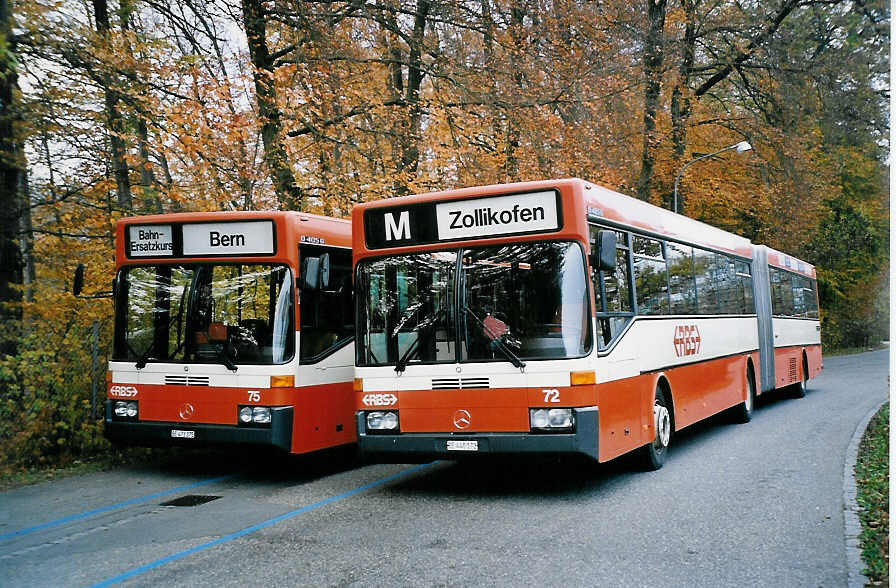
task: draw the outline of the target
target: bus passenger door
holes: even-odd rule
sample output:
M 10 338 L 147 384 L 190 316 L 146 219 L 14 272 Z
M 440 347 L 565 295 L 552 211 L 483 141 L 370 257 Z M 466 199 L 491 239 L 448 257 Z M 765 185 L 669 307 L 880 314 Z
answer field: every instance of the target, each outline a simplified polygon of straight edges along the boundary
M 298 281 L 302 284 L 299 309 L 300 323 L 299 343 L 301 396 L 305 403 L 304 411 L 309 417 L 304 424 L 306 428 L 300 434 L 311 440 L 312 450 L 355 440 L 354 399 L 352 384 L 354 365 L 354 314 L 351 272 L 351 253 L 349 249 L 303 244 L 298 248 L 303 273 L 316 270 L 319 274 L 318 279 L 308 279 L 303 274 Z M 317 263 L 305 264 L 306 259 L 316 259 Z
M 643 427 L 641 415 L 644 410 L 644 395 L 641 389 L 643 379 L 637 377 L 636 345 L 633 340 L 627 340 L 622 335 L 634 316 L 633 292 L 631 282 L 630 234 L 617 231 L 616 256 L 616 268 L 612 271 L 591 271 L 595 302 L 596 339 L 599 355 L 599 381 L 605 382 L 598 385 L 599 443 L 599 459 L 603 461 L 624 453 L 642 444 L 641 440 Z M 597 246 L 598 231 L 608 229 L 591 225 L 590 232 L 592 248 Z

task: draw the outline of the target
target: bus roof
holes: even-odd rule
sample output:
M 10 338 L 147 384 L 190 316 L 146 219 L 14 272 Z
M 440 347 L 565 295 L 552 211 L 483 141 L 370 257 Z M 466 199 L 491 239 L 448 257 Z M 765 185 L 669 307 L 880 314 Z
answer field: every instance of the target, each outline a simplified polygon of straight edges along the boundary
M 577 223 L 585 220 L 586 216 L 592 220 L 604 220 L 676 240 L 736 254 L 752 260 L 752 247 L 748 239 L 592 183 L 576 178 L 562 179 L 471 187 L 453 190 L 385 199 L 358 205 L 353 209 L 354 237 L 356 256 L 367 249 L 361 223 L 365 211 L 385 207 L 401 207 L 434 201 L 444 201 L 532 192 L 541 190 L 556 189 L 581 203 L 582 210 L 571 217 L 564 211 L 564 218 Z M 431 249 L 440 245 L 430 244 L 419 249 Z M 529 239 L 533 237 L 515 237 Z
M 296 211 L 220 211 L 216 212 L 193 212 L 127 217 L 116 222 L 116 265 L 150 263 L 220 259 L 231 261 L 297 263 L 297 242 L 351 248 L 351 221 Z M 184 248 L 184 226 L 193 231 L 186 239 L 208 238 L 213 233 L 216 237 L 218 246 L 222 246 L 224 253 L 214 253 L 207 243 L 198 244 L 193 251 Z M 136 253 L 132 241 L 141 239 L 137 227 L 145 230 L 144 252 Z M 225 231 L 229 225 L 238 230 L 237 234 Z M 153 254 L 152 248 L 162 253 Z M 137 232 L 127 230 L 133 226 Z
M 598 217 L 614 222 L 633 227 L 671 239 L 737 254 L 743 257 L 752 259 L 753 255 L 750 240 L 702 222 L 592 183 L 583 182 L 585 190 L 585 199 L 590 219 Z
M 815 279 L 816 277 L 816 270 L 814 266 L 797 258 L 768 247 L 766 247 L 768 254 L 768 265 L 803 275 Z

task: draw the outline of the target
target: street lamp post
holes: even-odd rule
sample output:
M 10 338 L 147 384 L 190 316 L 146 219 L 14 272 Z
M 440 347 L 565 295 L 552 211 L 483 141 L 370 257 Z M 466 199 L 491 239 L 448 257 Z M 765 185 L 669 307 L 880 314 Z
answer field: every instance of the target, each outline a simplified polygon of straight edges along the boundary
M 682 167 L 677 176 L 674 183 L 674 198 L 673 211 L 677 213 L 678 211 L 678 185 L 684 171 L 692 164 L 697 162 L 714 156 L 733 149 L 736 149 L 737 153 L 742 153 L 751 150 L 752 148 L 751 144 L 745 140 L 729 146 L 712 153 L 696 158 L 688 162 Z

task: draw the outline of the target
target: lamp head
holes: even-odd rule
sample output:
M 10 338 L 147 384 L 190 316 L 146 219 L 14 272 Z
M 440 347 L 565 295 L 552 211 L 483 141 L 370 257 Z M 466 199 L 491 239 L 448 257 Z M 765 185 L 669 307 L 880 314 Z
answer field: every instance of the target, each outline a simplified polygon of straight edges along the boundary
M 752 147 L 750 143 L 746 141 L 742 141 L 735 145 L 737 153 L 741 153 L 752 150 Z

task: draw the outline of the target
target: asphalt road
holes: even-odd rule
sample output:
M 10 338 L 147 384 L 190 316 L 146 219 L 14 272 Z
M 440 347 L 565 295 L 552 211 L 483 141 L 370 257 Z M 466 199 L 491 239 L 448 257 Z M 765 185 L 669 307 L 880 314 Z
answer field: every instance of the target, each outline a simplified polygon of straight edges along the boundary
M 0 493 L 0 586 L 91 586 L 99 583 L 150 586 L 463 586 L 472 585 L 669 586 L 845 586 L 847 581 L 842 494 L 845 451 L 858 422 L 887 396 L 888 352 L 876 352 L 856 356 L 829 358 L 803 400 L 776 395 L 758 403 L 752 423 L 739 426 L 719 417 L 678 434 L 663 470 L 646 474 L 624 459 L 594 468 L 580 462 L 527 464 L 515 463 L 356 466 L 332 456 L 317 459 L 251 458 L 192 453 L 155 466 L 137 465 Z M 161 506 L 163 502 L 190 495 L 219 497 L 195 506 Z

